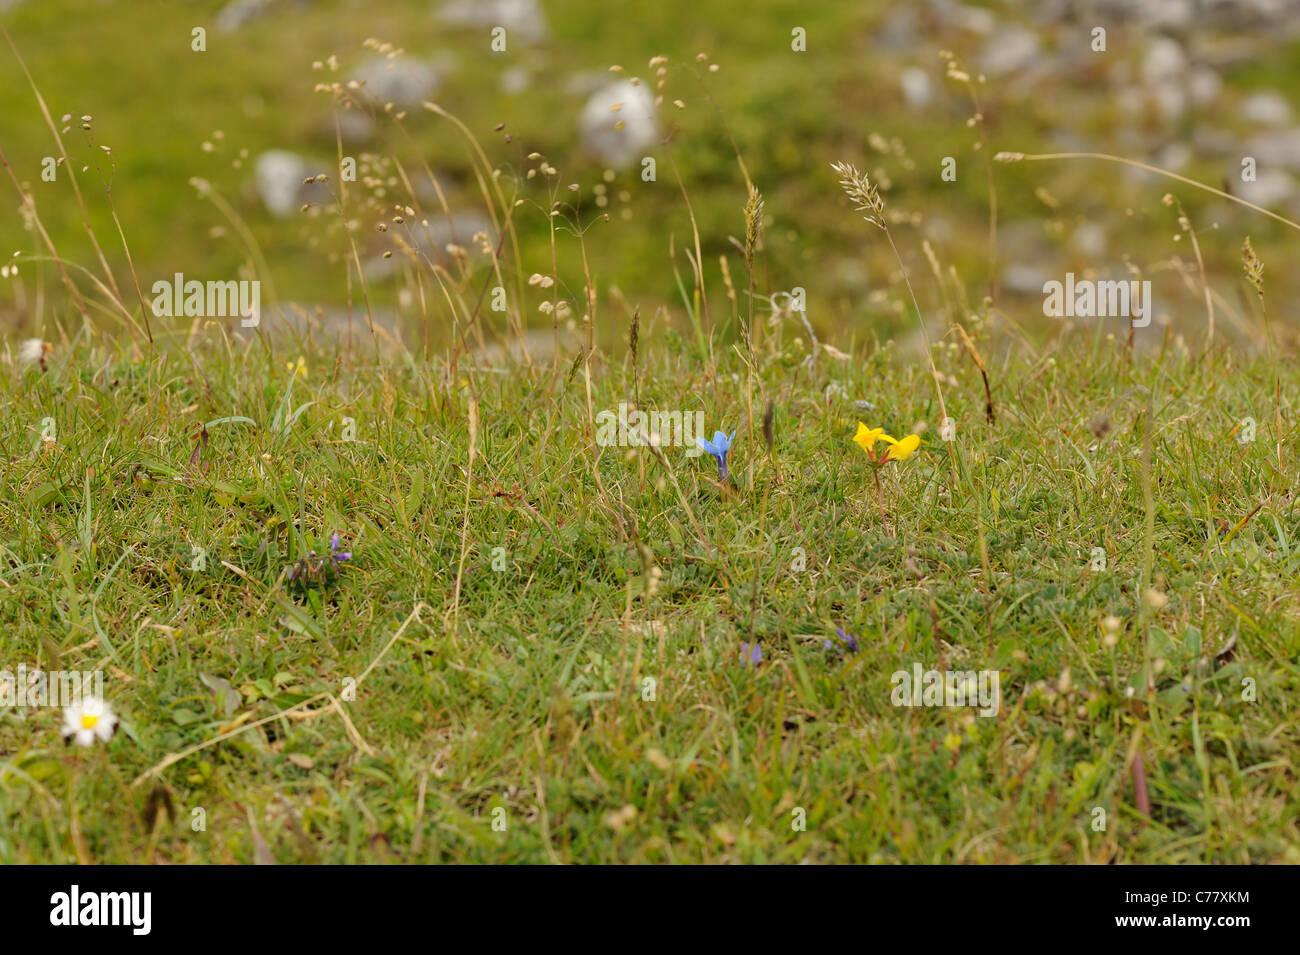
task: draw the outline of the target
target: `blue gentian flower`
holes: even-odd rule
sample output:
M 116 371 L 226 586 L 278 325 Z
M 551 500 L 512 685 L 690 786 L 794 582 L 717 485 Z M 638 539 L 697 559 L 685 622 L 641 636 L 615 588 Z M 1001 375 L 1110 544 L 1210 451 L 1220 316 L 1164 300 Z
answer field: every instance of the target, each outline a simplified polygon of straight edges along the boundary
M 351 560 L 352 556 L 351 551 L 340 551 L 340 538 L 336 531 L 331 538 L 331 553 L 330 557 L 336 568 L 343 562 Z
M 714 456 L 718 464 L 719 474 L 719 479 L 726 480 L 728 476 L 727 455 L 731 448 L 736 432 L 733 431 L 730 437 L 720 431 L 716 431 L 712 441 L 707 441 L 701 437 L 696 438 L 697 445 L 703 450 Z
M 741 660 L 741 666 L 746 666 L 752 662 L 756 668 L 762 662 L 763 656 L 760 644 L 756 642 L 751 648 L 747 643 L 741 642 L 742 651 Z

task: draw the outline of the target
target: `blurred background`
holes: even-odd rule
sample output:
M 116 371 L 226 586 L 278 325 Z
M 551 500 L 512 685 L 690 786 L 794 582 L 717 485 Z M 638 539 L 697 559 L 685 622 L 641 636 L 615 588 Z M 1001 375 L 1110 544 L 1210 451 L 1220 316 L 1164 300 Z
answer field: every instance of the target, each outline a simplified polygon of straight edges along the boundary
M 0 22 L 31 74 L 76 171 L 89 222 L 122 286 L 131 285 L 114 209 L 145 295 L 155 280 L 263 277 L 280 306 L 297 305 L 317 334 L 338 335 L 351 300 L 408 341 L 444 342 L 451 324 L 427 267 L 441 264 L 473 301 L 486 279 L 504 205 L 489 213 L 479 148 L 505 197 L 524 200 L 511 219 L 519 247 L 502 246 L 521 277 L 558 270 L 567 326 L 582 331 L 584 250 L 598 296 L 597 335 L 623 336 L 631 307 L 661 312 L 662 327 L 684 330 L 691 286 L 694 212 L 710 300 L 726 302 L 723 257 L 743 299 L 746 175 L 765 199 L 759 293 L 804 287 L 809 321 L 838 345 L 911 328 L 897 267 L 881 235 L 854 213 L 828 163 L 850 160 L 878 181 L 926 315 L 995 310 L 1031 335 L 1055 328 L 1042 314 L 1042 283 L 1065 274 L 1138 275 L 1156 282 L 1156 324 L 1192 338 L 1207 322 L 1188 226 L 1195 231 L 1226 336 L 1260 346 L 1255 296 L 1241 276 L 1241 242 L 1248 233 L 1263 262 L 1271 318 L 1289 321 L 1300 232 L 1228 201 L 1136 169 L 1091 159 L 991 164 L 995 152 L 1110 152 L 1185 175 L 1294 219 L 1300 218 L 1300 4 L 1286 0 L 1044 0 L 1038 3 L 665 0 L 626 5 L 580 0 L 0 0 Z M 96 271 L 98 261 L 64 167 L 45 182 L 42 163 L 60 153 L 16 54 L 0 44 L 0 150 L 62 257 Z M 79 321 L 51 266 L 27 263 L 0 279 L 0 319 L 7 336 L 67 334 Z M 0 179 L 0 258 L 43 251 L 14 182 Z M 554 316 L 537 310 L 554 292 L 524 287 L 525 304 L 487 319 L 549 331 Z M 340 154 L 356 161 L 357 176 L 339 207 Z M 1161 198 L 1170 191 L 1182 201 L 1188 224 Z M 990 193 L 996 194 L 996 242 L 990 242 Z M 655 159 L 655 180 L 646 182 L 644 158 Z

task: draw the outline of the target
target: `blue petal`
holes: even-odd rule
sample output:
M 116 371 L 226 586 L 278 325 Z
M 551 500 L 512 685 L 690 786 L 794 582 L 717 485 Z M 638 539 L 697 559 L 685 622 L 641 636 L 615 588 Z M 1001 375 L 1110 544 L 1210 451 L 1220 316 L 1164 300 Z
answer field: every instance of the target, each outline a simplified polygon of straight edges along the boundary
M 712 444 L 701 437 L 696 437 L 696 443 L 702 450 L 711 454 L 716 454 L 717 452 Z

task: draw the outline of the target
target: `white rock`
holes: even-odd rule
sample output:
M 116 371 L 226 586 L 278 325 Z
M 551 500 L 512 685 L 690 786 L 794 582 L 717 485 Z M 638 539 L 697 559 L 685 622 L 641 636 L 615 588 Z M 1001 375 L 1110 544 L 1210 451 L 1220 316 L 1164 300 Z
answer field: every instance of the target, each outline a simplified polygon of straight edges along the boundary
M 255 165 L 255 175 L 258 191 L 268 210 L 278 217 L 284 217 L 295 213 L 301 205 L 298 198 L 303 185 L 303 179 L 311 175 L 305 160 L 293 152 L 282 150 L 272 150 L 258 155 Z
M 360 112 L 354 109 L 349 109 L 338 112 L 338 131 L 345 143 L 365 144 L 374 139 L 376 130 L 374 120 L 366 113 Z M 333 116 L 331 116 L 328 125 L 328 133 L 332 136 L 334 132 Z
M 501 91 L 508 95 L 516 95 L 527 90 L 531 84 L 531 73 L 526 67 L 518 66 L 513 66 L 502 72 L 499 81 Z
M 1185 168 L 1194 157 L 1193 150 L 1187 144 L 1180 142 L 1174 142 L 1161 149 L 1157 156 L 1157 164 L 1160 168 L 1176 172 Z
M 917 67 L 908 67 L 901 72 L 900 79 L 900 87 L 907 106 L 914 109 L 920 109 L 930 104 L 934 95 L 933 83 L 928 73 Z
M 231 0 L 220 11 L 213 22 L 219 33 L 228 34 L 263 15 L 272 6 L 273 0 Z
M 1269 90 L 1254 93 L 1244 99 L 1239 108 L 1240 114 L 1250 122 L 1265 126 L 1278 127 L 1287 125 L 1292 120 L 1292 109 L 1287 100 L 1278 92 Z
M 1187 67 L 1187 58 L 1180 44 L 1170 37 L 1158 35 L 1153 38 L 1148 46 L 1142 65 L 1142 79 L 1149 85 L 1155 85 L 1167 81 L 1184 80 Z
M 1041 295 L 1045 283 L 1052 277 L 1052 273 L 1045 267 L 1025 264 L 1013 264 L 1006 267 L 1002 272 L 1001 283 L 1004 288 L 1011 292 L 1028 295 Z
M 1300 127 L 1294 127 L 1289 129 L 1273 131 L 1253 136 L 1244 144 L 1243 155 L 1255 158 L 1259 167 L 1283 167 L 1295 171 L 1300 171 Z
M 1033 64 L 1039 58 L 1039 41 L 1037 36 L 1032 30 L 1016 27 L 1009 27 L 995 32 L 984 48 L 978 60 L 981 71 L 991 76 L 1002 76 L 1019 71 Z
M 942 18 L 956 28 L 963 29 L 983 35 L 990 35 L 997 27 L 997 18 L 994 11 L 980 7 L 957 4 L 950 7 L 944 7 L 937 11 Z
M 1142 111 L 1144 102 L 1144 91 L 1140 86 L 1129 84 L 1116 87 L 1111 99 L 1125 118 L 1131 120 L 1137 118 Z
M 269 211 L 278 218 L 296 214 L 304 203 L 319 205 L 332 201 L 329 187 L 324 183 L 305 184 L 304 180 L 328 169 L 330 164 L 324 163 L 313 165 L 301 156 L 286 150 L 272 150 L 259 155 L 255 161 L 254 172 L 257 191 Z
M 1171 123 L 1180 119 L 1185 112 L 1188 98 L 1183 86 L 1178 82 L 1170 80 L 1165 80 L 1152 87 L 1149 92 L 1164 120 Z
M 545 14 L 537 0 L 451 0 L 440 7 L 436 14 L 441 21 L 452 26 L 471 28 L 505 27 L 508 50 L 510 39 L 517 38 L 526 43 L 537 43 L 547 37 L 547 23 Z
M 1105 254 L 1108 242 L 1105 229 L 1100 225 L 1093 223 L 1083 223 L 1075 231 L 1072 237 L 1072 244 L 1080 253 L 1093 259 L 1098 259 Z
M 652 94 L 644 84 L 636 85 L 626 80 L 605 87 L 591 95 L 582 112 L 579 125 L 583 147 L 609 166 L 615 168 L 626 167 L 638 159 L 659 142 L 660 137 Z M 626 125 L 621 129 L 615 128 L 620 121 Z
M 1180 28 L 1190 26 L 1196 13 L 1193 0 L 1096 0 L 1098 12 L 1111 18 L 1136 20 L 1149 29 L 1172 28 Z M 1239 0 L 1229 0 L 1235 4 Z
M 355 73 L 354 79 L 364 84 L 363 91 L 380 104 L 392 103 L 403 108 L 415 107 L 431 97 L 438 85 L 440 79 L 438 71 L 428 63 L 405 57 L 390 60 L 385 57 L 374 57 L 364 62 Z
M 1280 169 L 1272 168 L 1258 170 L 1255 182 L 1240 182 L 1240 168 L 1231 171 L 1234 177 L 1232 190 L 1234 194 L 1250 202 L 1267 208 L 1289 201 L 1296 193 L 1296 180 L 1290 175 Z
M 877 49 L 896 51 L 913 50 L 918 42 L 917 35 L 917 22 L 916 12 L 913 8 L 895 4 L 884 24 L 875 34 L 874 45 Z
M 1209 104 L 1218 96 L 1222 89 L 1223 83 L 1218 73 L 1209 67 L 1200 67 L 1193 71 L 1188 81 L 1188 91 L 1192 101 L 1199 105 Z
M 1142 21 L 1149 28 L 1182 28 L 1190 26 L 1193 22 L 1195 12 L 1191 0 L 1145 0 L 1140 4 Z

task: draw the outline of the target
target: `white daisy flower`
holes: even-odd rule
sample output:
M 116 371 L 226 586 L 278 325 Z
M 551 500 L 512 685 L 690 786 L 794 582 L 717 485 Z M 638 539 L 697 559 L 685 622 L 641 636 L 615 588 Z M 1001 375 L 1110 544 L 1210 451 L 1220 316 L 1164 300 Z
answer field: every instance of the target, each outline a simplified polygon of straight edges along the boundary
M 21 366 L 37 364 L 44 370 L 45 366 L 45 355 L 52 350 L 52 345 L 38 338 L 31 338 L 21 342 L 18 348 L 18 359 Z
M 107 702 L 94 698 L 87 698 L 69 705 L 64 711 L 64 725 L 62 731 L 63 737 L 72 737 L 79 746 L 91 746 L 97 740 L 107 743 L 113 735 L 118 719 Z

